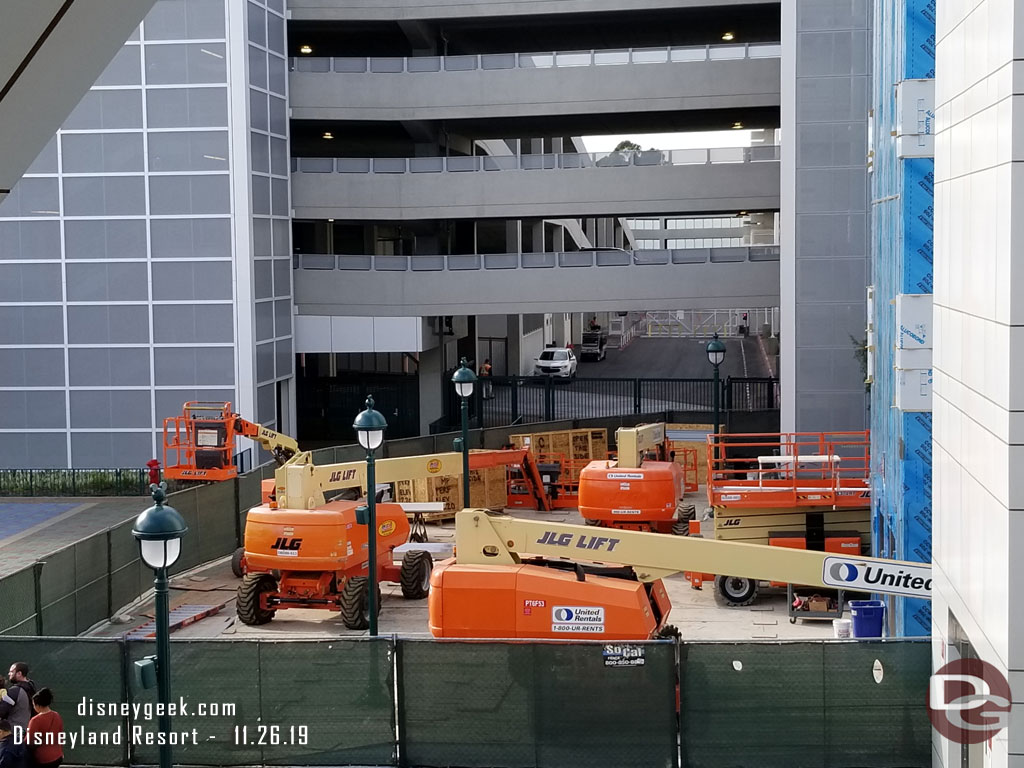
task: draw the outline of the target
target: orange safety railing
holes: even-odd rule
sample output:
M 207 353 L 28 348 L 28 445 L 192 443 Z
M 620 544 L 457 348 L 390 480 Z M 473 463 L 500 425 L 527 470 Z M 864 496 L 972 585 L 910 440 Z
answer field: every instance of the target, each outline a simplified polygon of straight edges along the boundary
M 707 487 L 709 504 L 721 507 L 780 507 L 818 506 L 861 507 L 870 502 L 869 431 L 855 432 L 736 434 L 708 435 L 708 464 Z
M 235 423 L 238 417 L 231 410 L 231 403 L 207 402 L 187 402 L 184 407 L 182 415 L 165 419 L 163 448 L 164 464 L 164 476 L 170 479 L 197 480 L 228 480 L 238 475 L 232 460 L 234 445 Z
M 697 449 L 693 448 L 684 448 L 675 450 L 675 461 L 682 465 L 684 476 L 684 489 L 686 493 L 696 492 L 698 488 L 699 476 L 697 458 Z

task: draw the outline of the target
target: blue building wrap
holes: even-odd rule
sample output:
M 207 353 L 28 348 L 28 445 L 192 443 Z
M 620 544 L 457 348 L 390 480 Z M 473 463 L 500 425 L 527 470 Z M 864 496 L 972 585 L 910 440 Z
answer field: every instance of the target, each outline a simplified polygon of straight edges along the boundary
M 897 341 L 894 298 L 899 294 L 924 294 L 933 293 L 933 206 L 934 162 L 932 158 L 898 158 L 895 135 L 897 123 L 895 85 L 905 80 L 935 77 L 935 0 L 874 0 L 872 116 L 872 264 L 874 295 L 871 323 L 874 329 L 874 372 L 870 395 L 873 510 L 872 555 L 924 563 L 931 561 L 931 532 L 932 420 L 930 412 L 904 412 L 895 408 L 895 346 Z M 921 636 L 931 634 L 931 602 L 887 595 L 889 633 L 895 636 Z

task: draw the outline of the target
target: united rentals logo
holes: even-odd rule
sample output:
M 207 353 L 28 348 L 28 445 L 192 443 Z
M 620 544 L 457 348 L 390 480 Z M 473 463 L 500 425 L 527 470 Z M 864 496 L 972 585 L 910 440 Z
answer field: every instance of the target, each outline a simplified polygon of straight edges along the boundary
M 880 561 L 866 561 L 843 557 L 826 557 L 823 564 L 822 580 L 825 585 L 853 589 L 860 588 L 864 591 L 877 591 L 926 599 L 930 599 L 932 582 L 931 570 L 928 566 L 903 563 L 887 563 Z
M 441 461 L 438 459 L 432 459 L 427 462 L 427 471 L 432 474 L 438 473 L 441 469 Z
M 927 702 L 929 717 L 935 729 L 946 738 L 959 744 L 977 744 L 988 740 L 1009 724 L 1012 697 L 1008 682 L 999 670 L 990 663 L 977 659 L 959 659 L 943 665 L 930 679 Z

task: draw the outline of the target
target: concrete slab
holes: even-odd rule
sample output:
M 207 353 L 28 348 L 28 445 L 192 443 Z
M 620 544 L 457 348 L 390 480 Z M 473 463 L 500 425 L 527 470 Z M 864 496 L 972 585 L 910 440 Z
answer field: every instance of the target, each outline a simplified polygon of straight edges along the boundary
M 666 580 L 666 587 L 673 606 L 668 621 L 679 628 L 684 640 L 820 639 L 832 636 L 831 621 L 801 621 L 791 624 L 788 617 L 785 590 L 764 590 L 755 605 L 744 608 L 720 607 L 715 599 L 713 584 L 707 582 L 701 590 L 696 590 L 679 574 Z M 325 610 L 293 608 L 279 610 L 274 620 L 267 625 L 253 627 L 224 619 L 235 616 L 235 593 L 239 580 L 232 575 L 228 557 L 172 578 L 171 608 L 192 604 L 208 604 L 225 600 L 225 606 L 218 616 L 202 619 L 176 633 L 173 637 L 206 638 L 222 637 L 229 638 L 267 637 L 277 639 L 296 639 L 365 636 L 368 632 L 350 630 L 344 627 L 339 614 Z M 382 584 L 382 607 L 379 622 L 379 634 L 429 638 L 427 600 L 410 601 L 403 599 L 398 585 Z M 552 514 L 531 510 L 514 510 L 515 516 L 533 519 L 556 519 L 562 522 L 581 522 L 577 512 L 562 510 Z M 454 542 L 454 522 L 428 523 L 428 534 L 431 542 Z M 97 627 L 92 636 L 117 636 L 125 631 L 125 625 Z M 152 606 L 149 598 L 127 610 L 133 616 L 152 614 Z M 711 535 L 712 519 L 702 523 L 706 535 Z

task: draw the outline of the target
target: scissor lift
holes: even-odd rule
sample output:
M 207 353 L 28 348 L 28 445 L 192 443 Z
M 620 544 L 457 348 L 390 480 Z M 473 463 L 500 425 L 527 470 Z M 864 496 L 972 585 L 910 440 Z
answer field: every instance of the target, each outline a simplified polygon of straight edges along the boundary
M 715 516 L 715 539 L 766 545 L 771 544 L 821 551 L 835 551 L 858 556 L 870 546 L 870 479 L 869 432 L 735 434 L 708 435 L 707 494 Z M 750 579 L 701 573 L 695 580 L 695 587 L 703 579 L 716 578 L 716 598 L 728 605 L 748 605 L 756 599 L 759 585 Z

